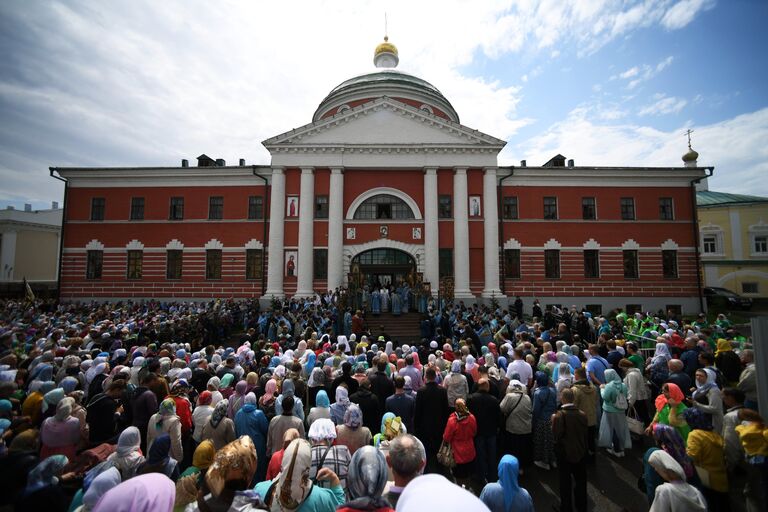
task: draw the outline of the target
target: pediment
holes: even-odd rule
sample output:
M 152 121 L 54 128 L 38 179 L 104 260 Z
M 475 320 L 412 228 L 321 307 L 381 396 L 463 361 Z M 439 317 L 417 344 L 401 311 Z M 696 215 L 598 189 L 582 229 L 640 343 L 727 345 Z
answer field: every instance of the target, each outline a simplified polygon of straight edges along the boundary
M 453 148 L 476 148 L 501 150 L 506 142 L 491 136 L 387 97 L 383 97 L 338 114 L 315 122 L 266 140 L 262 143 L 269 151 L 290 148 L 311 148 L 390 147 Z

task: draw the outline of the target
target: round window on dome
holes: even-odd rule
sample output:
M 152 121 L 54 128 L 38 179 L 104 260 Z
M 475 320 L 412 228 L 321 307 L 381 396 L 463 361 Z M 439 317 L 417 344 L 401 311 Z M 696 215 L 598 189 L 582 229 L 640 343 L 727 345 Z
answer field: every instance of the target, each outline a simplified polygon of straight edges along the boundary
M 419 108 L 421 110 L 429 113 L 430 114 L 434 114 L 432 107 L 426 104 L 422 104 Z

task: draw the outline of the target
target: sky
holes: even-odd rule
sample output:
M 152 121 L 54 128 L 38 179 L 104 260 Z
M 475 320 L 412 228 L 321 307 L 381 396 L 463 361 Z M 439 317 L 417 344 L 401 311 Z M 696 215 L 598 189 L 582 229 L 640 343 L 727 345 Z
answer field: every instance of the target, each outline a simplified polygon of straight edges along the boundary
M 389 38 L 399 49 L 400 69 L 431 82 L 450 100 L 465 125 L 508 141 L 499 158 L 500 165 L 543 164 L 558 152 L 586 166 L 680 166 L 688 145 L 684 132 L 691 128 L 693 148 L 699 152 L 699 165 L 716 167 L 709 190 L 768 196 L 768 69 L 762 56 L 768 45 L 768 3 L 764 0 L 695 0 L 319 1 L 295 2 L 139 0 L 100 2 L 0 1 L 0 206 L 46 208 L 63 197 L 63 186 L 49 176 L 49 167 L 105 167 L 173 166 L 204 153 L 233 163 L 244 157 L 248 164 L 269 164 L 269 155 L 260 141 L 310 122 L 313 111 L 330 90 L 345 79 L 373 70 L 373 48 L 382 41 L 386 11 Z

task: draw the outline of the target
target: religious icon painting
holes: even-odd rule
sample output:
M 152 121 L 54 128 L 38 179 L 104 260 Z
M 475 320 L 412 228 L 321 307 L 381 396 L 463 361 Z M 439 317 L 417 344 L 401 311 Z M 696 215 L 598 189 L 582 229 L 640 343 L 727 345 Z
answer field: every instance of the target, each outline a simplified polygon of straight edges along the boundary
M 297 251 L 285 251 L 285 277 L 295 277 L 296 273 Z
M 469 217 L 481 217 L 481 200 L 480 196 L 469 196 Z
M 414 227 L 412 230 L 412 238 L 415 240 L 421 240 L 422 236 L 422 228 L 420 227 Z
M 380 237 L 383 238 L 387 238 L 388 236 L 388 226 L 384 225 L 382 225 L 379 230 L 380 232 Z
M 352 227 L 348 227 L 347 229 L 346 227 L 346 238 L 350 240 L 354 240 L 356 237 L 356 228 Z
M 286 217 L 290 218 L 294 218 L 299 216 L 299 200 L 298 196 L 288 196 L 286 204 Z

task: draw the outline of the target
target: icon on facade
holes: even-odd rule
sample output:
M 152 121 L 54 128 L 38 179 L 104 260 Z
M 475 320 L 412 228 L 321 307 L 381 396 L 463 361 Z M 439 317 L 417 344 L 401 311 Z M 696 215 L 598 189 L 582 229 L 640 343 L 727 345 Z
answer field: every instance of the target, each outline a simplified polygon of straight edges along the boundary
M 286 217 L 298 217 L 299 213 L 299 200 L 298 196 L 288 196 L 287 200 L 286 209 Z
M 481 202 L 480 196 L 470 196 L 469 201 L 469 217 L 481 217 Z
M 380 237 L 383 238 L 387 238 L 388 236 L 388 226 L 384 225 L 382 227 L 381 225 L 379 229 L 380 233 Z
M 412 230 L 412 238 L 415 240 L 421 240 L 422 236 L 422 228 L 420 227 L 414 227 Z
M 352 227 L 348 227 L 346 230 L 346 238 L 350 240 L 354 240 L 356 237 L 356 228 Z
M 296 276 L 296 271 L 297 251 L 286 251 L 285 256 L 285 277 L 292 277 Z

